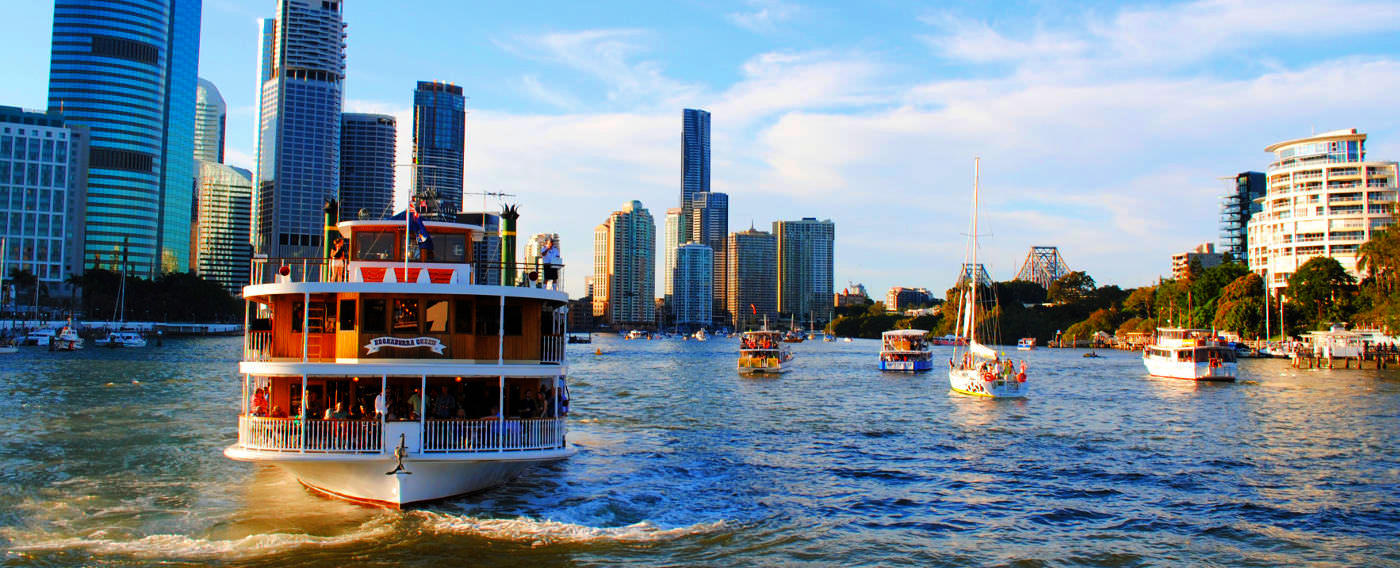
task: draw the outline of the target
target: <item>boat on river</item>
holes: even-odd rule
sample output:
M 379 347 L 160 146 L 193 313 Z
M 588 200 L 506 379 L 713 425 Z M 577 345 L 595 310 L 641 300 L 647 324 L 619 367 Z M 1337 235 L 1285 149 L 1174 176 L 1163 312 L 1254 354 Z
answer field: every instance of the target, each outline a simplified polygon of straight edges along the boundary
M 105 337 L 99 338 L 94 340 L 94 345 L 110 347 L 112 348 L 127 347 L 131 348 L 147 346 L 147 341 L 136 330 L 112 330 Z
M 738 372 L 742 375 L 775 375 L 790 371 L 789 363 L 793 357 L 785 341 L 783 332 L 768 329 L 744 332 L 741 337 L 740 353 L 737 364 Z
M 533 465 L 569 457 L 575 450 L 566 444 L 567 391 L 565 345 L 568 295 L 542 287 L 514 285 L 515 275 L 528 267 L 506 263 L 473 264 L 472 246 L 484 229 L 476 224 L 416 220 L 366 220 L 337 222 L 335 203 L 327 204 L 327 243 L 322 258 L 255 258 L 243 296 L 252 308 L 246 311 L 238 440 L 223 453 L 234 460 L 279 466 L 315 492 L 356 502 L 394 508 L 477 491 L 505 483 Z M 476 284 L 479 271 L 501 271 L 501 285 Z
M 1200 381 L 1232 381 L 1236 379 L 1237 363 L 1235 350 L 1217 339 L 1209 330 L 1174 328 L 1158 328 L 1154 342 L 1143 350 L 1143 361 L 1150 375 L 1158 377 Z
M 882 371 L 924 372 L 932 369 L 932 355 L 929 344 L 925 338 L 926 330 L 909 329 L 885 331 L 882 335 L 882 344 L 880 354 L 880 367 Z
M 1027 337 L 1019 340 L 1017 344 L 1017 349 L 1023 351 L 1035 350 L 1037 340 L 1033 337 Z
M 995 344 L 998 324 L 994 315 L 1001 311 L 994 309 L 995 296 L 990 289 L 990 282 L 983 282 L 981 266 L 978 262 L 978 212 L 980 159 L 975 162 L 971 228 L 966 262 L 959 278 L 957 328 L 955 335 L 966 344 L 954 349 L 954 358 L 949 361 L 949 382 L 952 391 L 966 395 L 993 398 L 1022 398 L 1028 395 L 1026 364 L 1022 361 L 1018 371 L 1012 361 L 1003 358 L 983 341 Z M 987 305 L 978 304 L 979 288 L 984 288 L 983 293 Z M 979 318 L 979 312 L 992 313 Z

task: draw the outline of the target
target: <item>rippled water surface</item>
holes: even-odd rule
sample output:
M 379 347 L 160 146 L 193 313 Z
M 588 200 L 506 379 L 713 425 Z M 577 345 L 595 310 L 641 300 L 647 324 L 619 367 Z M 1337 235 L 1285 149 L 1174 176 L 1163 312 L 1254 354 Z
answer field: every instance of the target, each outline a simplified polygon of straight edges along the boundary
M 626 341 L 602 336 L 592 345 L 570 346 L 573 404 L 569 439 L 581 450 L 573 459 L 535 469 L 509 486 L 407 512 L 366 508 L 314 496 L 278 469 L 228 461 L 219 452 L 236 438 L 238 338 L 179 340 L 141 350 L 54 353 L 32 348 L 0 358 L 0 559 L 12 565 L 165 564 L 444 565 L 777 565 L 1086 565 L 1209 564 L 1272 566 L 1292 564 L 1400 565 L 1400 375 L 1393 371 L 1297 371 L 1281 361 L 1243 361 L 1238 384 L 1197 384 L 1147 378 L 1136 354 L 1107 351 L 1103 359 L 1083 359 L 1078 351 L 1031 351 L 1032 399 L 994 402 L 950 395 L 942 369 L 915 377 L 874 370 L 877 341 L 799 344 L 795 371 L 776 379 L 745 379 L 733 372 L 738 341 Z

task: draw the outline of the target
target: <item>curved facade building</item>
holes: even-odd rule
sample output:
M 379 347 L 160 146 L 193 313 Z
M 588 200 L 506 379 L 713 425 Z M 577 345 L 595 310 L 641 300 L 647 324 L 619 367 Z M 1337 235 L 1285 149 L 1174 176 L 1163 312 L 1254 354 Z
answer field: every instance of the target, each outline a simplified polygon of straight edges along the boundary
M 1357 275 L 1357 249 L 1376 231 L 1392 224 L 1397 198 L 1397 162 L 1368 161 L 1365 147 L 1366 135 L 1353 128 L 1275 144 L 1265 149 L 1275 155 L 1275 161 L 1267 168 L 1267 194 L 1257 201 L 1263 206 L 1248 222 L 1249 268 L 1264 276 L 1271 289 L 1285 288 L 1291 275 L 1312 257 L 1327 256 L 1334 258 L 1353 275 Z
M 195 96 L 194 151 L 195 159 L 209 162 L 224 163 L 224 140 L 226 121 L 226 104 L 219 91 L 213 83 L 203 78 L 199 78 Z
M 129 238 L 129 259 L 135 272 L 148 274 L 187 268 L 191 204 L 194 190 L 192 147 L 194 100 L 201 6 L 199 0 L 57 0 L 55 4 L 48 100 L 49 108 L 60 112 L 67 123 L 89 127 L 91 134 L 84 264 L 91 266 L 100 256 L 113 254 Z

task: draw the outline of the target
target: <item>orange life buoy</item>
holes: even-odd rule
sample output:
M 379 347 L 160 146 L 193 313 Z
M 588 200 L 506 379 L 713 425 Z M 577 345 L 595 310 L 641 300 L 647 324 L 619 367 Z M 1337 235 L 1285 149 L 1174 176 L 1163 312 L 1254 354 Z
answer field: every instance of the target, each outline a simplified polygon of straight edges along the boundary
M 1016 379 L 1018 383 L 1026 383 L 1027 377 L 1023 370 L 1016 375 Z

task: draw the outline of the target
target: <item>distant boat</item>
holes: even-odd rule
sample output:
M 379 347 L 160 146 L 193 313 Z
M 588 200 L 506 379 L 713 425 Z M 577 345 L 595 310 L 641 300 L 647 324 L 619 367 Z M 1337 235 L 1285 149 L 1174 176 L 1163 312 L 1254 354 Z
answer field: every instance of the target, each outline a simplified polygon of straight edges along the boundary
M 882 344 L 880 354 L 880 370 L 885 371 L 924 372 L 932 369 L 932 359 L 928 342 L 924 339 L 927 331 L 915 329 L 886 331 L 882 335 Z
M 592 342 L 591 333 L 582 334 L 572 333 L 568 335 L 567 342 L 571 344 L 587 344 Z
M 966 345 L 965 339 L 952 334 L 934 337 L 929 339 L 930 345 L 941 346 L 957 346 Z
M 95 345 L 110 347 L 114 348 L 123 347 L 145 347 L 148 343 L 139 333 L 133 330 L 111 330 L 106 337 L 94 340 Z
M 648 339 L 648 333 L 642 330 L 635 329 L 630 331 L 626 334 L 625 339 L 629 340 L 640 339 Z
M 779 331 L 767 330 L 767 321 L 761 330 L 744 332 L 741 336 L 740 354 L 737 365 L 738 371 L 742 376 L 783 374 L 791 369 L 786 365 L 793 357 L 784 341 L 783 333 Z
M 707 341 L 709 337 L 708 332 L 703 328 L 694 333 L 692 336 L 695 339 L 699 341 Z
M 995 316 L 978 319 L 980 309 L 990 309 L 995 297 L 984 300 L 990 304 L 985 307 L 979 306 L 978 299 L 979 277 L 976 271 L 978 244 L 979 159 L 975 164 L 972 225 L 969 240 L 969 261 L 964 266 L 973 267 L 973 272 L 960 280 L 960 285 L 964 287 L 959 296 L 959 308 L 957 316 L 957 336 L 966 341 L 966 349 L 955 349 L 953 359 L 950 363 L 949 378 L 951 390 L 961 394 L 992 398 L 1024 398 L 1029 390 L 1026 381 L 1026 364 L 1022 361 L 1019 374 L 1011 361 L 1001 359 L 996 351 L 979 341 L 979 327 L 983 338 L 995 340 L 994 331 L 997 325 Z
M 1017 344 L 1017 350 L 1026 351 L 1034 350 L 1036 346 L 1036 339 L 1032 337 L 1027 337 L 1019 340 Z
M 1224 345 L 1214 339 L 1213 334 L 1207 330 L 1175 328 L 1158 328 L 1155 342 L 1143 351 L 1143 361 L 1150 375 L 1158 377 L 1200 381 L 1235 381 L 1237 363 L 1234 349 Z

